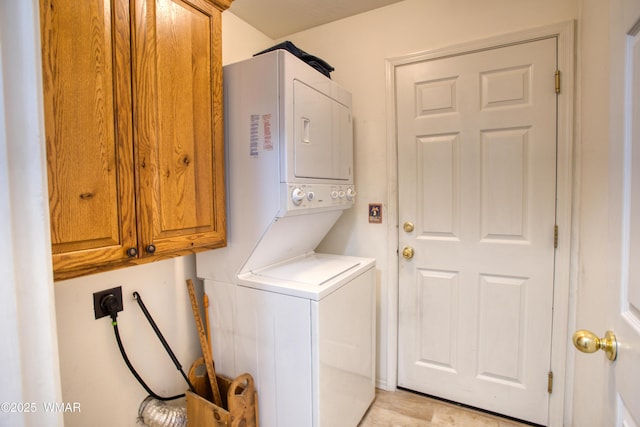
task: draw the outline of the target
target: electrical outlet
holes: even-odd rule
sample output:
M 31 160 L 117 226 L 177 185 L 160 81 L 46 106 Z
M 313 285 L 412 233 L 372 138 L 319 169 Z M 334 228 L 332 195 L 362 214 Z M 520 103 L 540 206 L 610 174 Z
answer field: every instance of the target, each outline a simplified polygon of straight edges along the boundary
M 101 303 L 103 299 L 107 296 L 111 294 L 117 299 L 119 307 L 118 312 L 123 311 L 122 294 L 122 290 L 120 285 L 118 287 L 101 291 L 93 294 L 94 311 L 95 315 L 95 320 L 109 315 L 109 313 L 103 308 Z

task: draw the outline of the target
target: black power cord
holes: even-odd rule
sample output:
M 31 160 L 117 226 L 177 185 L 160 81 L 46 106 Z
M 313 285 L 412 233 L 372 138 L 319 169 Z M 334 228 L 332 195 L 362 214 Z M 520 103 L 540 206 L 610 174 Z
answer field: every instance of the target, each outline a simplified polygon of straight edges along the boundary
M 151 396 L 157 400 L 166 401 L 178 399 L 184 397 L 185 393 L 173 396 L 167 397 L 160 396 L 153 392 L 148 385 L 144 382 L 131 363 L 127 355 L 120 337 L 117 320 L 117 313 L 120 308 L 119 303 L 115 296 L 113 294 L 105 295 L 100 302 L 101 308 L 111 316 L 115 337 L 121 354 L 126 364 L 130 371 L 140 384 L 147 392 Z M 193 386 L 186 377 L 189 388 L 193 390 Z
M 195 388 L 184 371 L 179 361 L 171 349 L 169 345 L 149 312 L 143 302 L 142 298 L 138 292 L 133 292 L 133 298 L 137 301 L 140 308 L 150 324 L 156 335 L 172 360 L 174 364 L 178 370 L 182 375 L 189 387 L 191 391 L 195 393 Z

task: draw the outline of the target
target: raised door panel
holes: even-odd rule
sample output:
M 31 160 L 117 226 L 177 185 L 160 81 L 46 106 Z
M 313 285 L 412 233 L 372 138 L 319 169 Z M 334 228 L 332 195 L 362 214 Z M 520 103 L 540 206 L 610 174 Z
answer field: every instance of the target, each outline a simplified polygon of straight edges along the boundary
M 65 277 L 66 272 L 119 261 L 127 258 L 127 249 L 136 247 L 135 210 L 132 173 L 133 155 L 132 151 L 131 88 L 129 77 L 129 4 L 125 0 L 104 1 L 40 0 L 44 102 L 53 266 L 57 278 Z
M 135 100 L 137 166 L 139 185 L 139 232 L 142 257 L 152 255 L 146 248 L 153 244 L 156 256 L 180 251 L 223 246 L 225 242 L 224 187 L 222 109 L 222 84 L 220 26 L 221 13 L 217 7 L 205 0 L 138 0 L 136 4 L 133 40 L 133 72 Z

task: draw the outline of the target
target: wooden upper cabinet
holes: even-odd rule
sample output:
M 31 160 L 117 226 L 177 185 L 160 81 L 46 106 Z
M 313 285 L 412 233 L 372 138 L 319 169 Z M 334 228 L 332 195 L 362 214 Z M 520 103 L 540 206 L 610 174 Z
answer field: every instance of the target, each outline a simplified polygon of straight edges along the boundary
M 221 13 L 231 2 L 223 0 L 40 0 L 44 99 L 53 264 L 55 279 L 62 279 L 132 264 L 224 246 L 226 241 L 223 146 L 221 40 Z
M 224 210 L 216 211 L 215 206 L 224 206 L 222 187 L 215 184 L 224 182 L 223 167 L 212 167 L 223 155 L 222 111 L 220 104 L 222 97 L 222 72 L 220 64 L 221 40 L 220 33 L 220 11 L 205 0 L 155 0 L 138 3 L 135 13 L 134 56 L 133 64 L 135 136 L 139 177 L 139 211 L 143 219 L 139 224 L 139 235 L 147 257 L 147 245 L 155 245 L 156 255 L 181 249 L 187 243 L 195 247 L 219 243 L 221 237 L 218 231 L 224 229 Z
M 41 31 L 44 99 L 51 233 L 54 271 L 66 271 L 89 265 L 110 263 L 127 259 L 127 249 L 137 247 L 133 164 L 132 115 L 129 34 L 130 29 L 128 3 L 122 1 L 111 4 L 96 0 L 76 1 L 42 0 L 41 5 Z

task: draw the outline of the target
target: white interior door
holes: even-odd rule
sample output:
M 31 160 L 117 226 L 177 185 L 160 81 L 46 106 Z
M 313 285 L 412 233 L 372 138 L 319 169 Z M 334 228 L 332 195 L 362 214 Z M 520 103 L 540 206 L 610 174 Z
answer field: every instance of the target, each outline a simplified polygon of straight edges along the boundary
M 398 366 L 398 386 L 541 424 L 547 423 L 549 398 L 547 388 L 550 363 L 554 268 L 554 238 L 556 186 L 556 97 L 554 79 L 556 68 L 556 38 L 551 38 L 407 64 L 396 68 L 396 115 L 398 146 L 399 219 L 400 223 Z
M 615 327 L 620 345 L 619 359 L 614 366 L 620 418 L 622 426 L 640 426 L 640 266 L 638 262 L 640 258 L 640 13 L 640 8 L 635 4 L 634 25 L 623 30 L 629 31 L 626 38 L 627 44 L 625 48 L 626 62 L 625 94 L 630 98 L 625 104 L 625 127 L 623 169 L 626 171 L 622 187 L 623 203 L 621 239 L 622 247 L 621 279 L 617 288 L 621 296 L 619 300 L 621 305 L 615 320 Z
M 609 174 L 610 178 L 609 223 L 610 246 L 603 257 L 607 257 L 611 280 L 602 287 L 603 301 L 609 301 L 609 295 L 613 295 L 612 304 L 603 304 L 602 308 L 611 319 L 609 326 L 617 339 L 617 356 L 614 362 L 603 361 L 608 379 L 599 397 L 606 403 L 607 413 L 604 418 L 608 424 L 623 427 L 640 427 L 640 265 L 638 261 L 640 257 L 640 4 L 635 0 L 621 0 L 611 2 L 611 78 L 612 102 Z M 592 372 L 576 372 L 576 375 L 591 376 Z M 601 337 L 605 331 L 594 331 Z M 604 357 L 597 354 L 588 357 Z M 582 401 L 576 404 L 590 404 Z

